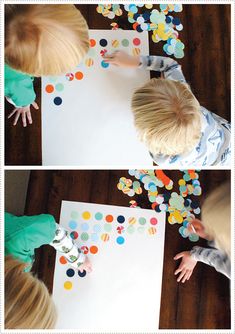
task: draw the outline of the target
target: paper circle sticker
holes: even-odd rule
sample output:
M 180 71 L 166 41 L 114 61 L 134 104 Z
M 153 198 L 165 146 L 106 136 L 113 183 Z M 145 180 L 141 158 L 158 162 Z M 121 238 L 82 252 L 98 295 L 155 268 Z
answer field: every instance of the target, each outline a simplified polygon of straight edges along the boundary
M 88 220 L 91 218 L 91 215 L 89 211 L 86 211 L 82 213 L 82 215 L 83 219 Z
M 117 218 L 117 222 L 121 224 L 125 222 L 125 217 L 121 215 L 120 214 Z
M 133 40 L 133 44 L 136 46 L 140 45 L 141 42 L 139 38 L 134 38 Z
M 78 272 L 79 277 L 81 277 L 81 278 L 86 276 L 86 270 L 80 271 L 79 269 Z
M 99 43 L 100 45 L 100 46 L 104 47 L 107 46 L 108 43 L 106 39 L 101 39 Z
M 110 238 L 108 233 L 105 233 L 101 235 L 101 240 L 105 242 L 109 241 L 109 237 Z
M 119 45 L 119 41 L 117 40 L 112 40 L 112 47 L 117 48 Z
M 84 231 L 88 231 L 89 229 L 89 224 L 87 223 L 82 223 L 81 226 L 81 230 Z
M 79 235 L 78 236 L 78 232 L 74 231 L 73 231 L 70 233 L 70 237 L 74 240 L 76 240 L 77 239 Z
M 98 234 L 96 233 L 92 233 L 91 235 L 91 239 L 93 242 L 97 242 L 99 238 Z
M 66 272 L 67 276 L 69 277 L 73 277 L 75 275 L 75 271 L 71 268 L 69 268 Z
M 131 217 L 128 219 L 128 223 L 131 225 L 134 225 L 136 222 L 136 218 L 135 217 Z
M 87 67 L 89 67 L 93 66 L 94 62 L 95 61 L 91 58 L 89 58 L 85 60 L 85 63 Z
M 128 39 L 123 39 L 121 43 L 122 43 L 122 46 L 127 47 L 129 46 L 129 42 Z
M 97 233 L 99 233 L 100 232 L 102 228 L 101 229 L 101 225 L 97 224 L 96 223 L 93 227 L 93 231 Z
M 151 235 L 154 235 L 157 231 L 155 227 L 151 227 L 148 229 L 148 233 Z
M 107 215 L 105 218 L 105 220 L 109 223 L 113 222 L 113 218 L 114 219 L 112 215 Z
M 63 256 L 62 255 L 59 259 L 59 262 L 62 264 L 67 264 L 67 259 Z
M 72 73 L 68 73 L 65 75 L 67 80 L 70 81 L 72 81 L 74 78 L 74 74 Z
M 101 62 L 101 66 L 104 68 L 108 68 L 109 67 L 109 63 L 108 63 L 103 60 Z
M 76 229 L 77 227 L 77 222 L 73 220 L 71 220 L 70 222 L 69 220 L 68 226 L 72 229 Z
M 125 240 L 122 236 L 118 236 L 120 237 L 117 237 L 116 242 L 120 245 L 124 244 Z
M 62 99 L 59 97 L 55 97 L 54 100 L 54 104 L 58 106 L 62 104 Z
M 82 80 L 84 75 L 83 74 L 83 73 L 79 71 L 75 73 L 75 78 L 78 80 Z
M 61 83 L 59 83 L 55 85 L 55 89 L 60 92 L 64 90 L 64 85 Z
M 96 43 L 97 42 L 93 39 L 90 39 L 90 47 L 95 47 Z
M 103 214 L 99 212 L 98 211 L 95 215 L 95 219 L 98 220 L 102 220 L 103 216 Z
M 152 225 L 156 225 L 158 222 L 157 218 L 153 217 L 150 219 L 150 224 Z
M 139 224 L 141 225 L 145 225 L 146 223 L 146 219 L 144 217 L 140 217 L 139 220 Z
M 72 288 L 72 282 L 68 281 L 65 281 L 64 284 L 64 288 L 67 290 L 71 290 Z
M 84 255 L 88 254 L 89 250 L 90 249 L 86 246 L 82 246 L 81 249 L 83 254 L 86 254 Z
M 132 52 L 133 54 L 133 56 L 138 56 L 140 53 L 140 49 L 138 48 L 133 48 Z M 140 193 L 143 191 L 139 192 Z M 141 189 L 140 187 L 139 189 Z M 138 193 L 137 191 L 136 193 Z
M 112 228 L 112 224 L 107 223 L 105 224 L 104 225 L 104 230 L 107 232 L 111 232 Z
M 46 84 L 45 91 L 48 93 L 52 93 L 54 90 L 54 86 L 50 84 L 48 84 L 47 86 Z
M 94 245 L 93 244 L 90 248 L 90 253 L 92 254 L 96 254 L 98 251 L 98 247 Z
M 86 241 L 90 238 L 89 237 L 88 233 L 84 232 L 81 234 L 81 240 Z
M 78 219 L 79 216 L 77 211 L 72 211 L 71 214 L 71 218 L 74 219 Z

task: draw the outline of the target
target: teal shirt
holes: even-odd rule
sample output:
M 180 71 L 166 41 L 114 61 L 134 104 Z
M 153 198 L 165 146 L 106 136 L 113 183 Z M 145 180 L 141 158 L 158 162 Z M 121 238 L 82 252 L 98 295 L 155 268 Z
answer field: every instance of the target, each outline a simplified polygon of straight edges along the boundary
M 4 88 L 5 90 L 4 95 L 12 100 L 14 104 L 18 107 L 21 107 L 26 106 L 34 102 L 36 97 L 36 95 L 34 91 L 33 82 L 34 78 L 27 74 L 22 73 L 15 70 L 6 64 L 5 65 Z
M 44 214 L 33 216 L 22 216 L 18 217 L 8 213 L 5 213 L 5 256 L 10 255 L 16 258 L 22 262 L 30 264 L 25 271 L 30 271 L 34 258 L 35 249 L 45 244 L 48 244 L 55 238 L 56 224 L 54 217 L 48 214 Z

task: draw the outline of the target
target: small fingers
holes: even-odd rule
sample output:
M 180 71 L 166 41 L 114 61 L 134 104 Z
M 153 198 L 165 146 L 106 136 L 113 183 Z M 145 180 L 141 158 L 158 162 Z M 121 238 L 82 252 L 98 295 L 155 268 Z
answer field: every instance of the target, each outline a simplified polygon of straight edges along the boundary
M 32 104 L 33 107 L 38 110 L 39 108 L 38 104 L 34 101 Z
M 22 112 L 22 116 L 20 117 L 22 117 L 22 121 L 23 127 L 26 127 L 27 125 L 26 117 L 26 113 L 24 112 Z
M 184 269 L 179 276 L 177 280 L 177 282 L 180 282 L 181 280 L 184 276 L 186 272 L 186 270 Z
M 17 108 L 15 108 L 8 116 L 8 120 L 10 118 L 17 112 Z
M 13 125 L 15 126 L 17 123 L 20 116 L 20 112 L 18 111 L 17 110 L 16 115 L 14 119 Z
M 172 259 L 176 260 L 184 256 L 185 252 L 181 252 L 181 253 L 176 254 L 174 258 Z
M 31 113 L 30 111 L 26 111 L 28 112 L 26 113 L 29 124 L 32 124 L 32 120 Z

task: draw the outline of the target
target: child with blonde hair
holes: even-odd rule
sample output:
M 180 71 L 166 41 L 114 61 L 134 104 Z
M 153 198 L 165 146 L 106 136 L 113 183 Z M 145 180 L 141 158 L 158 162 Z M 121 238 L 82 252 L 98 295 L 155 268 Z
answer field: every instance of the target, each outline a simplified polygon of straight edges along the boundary
M 46 329 L 55 327 L 56 315 L 55 307 L 47 289 L 44 284 L 35 277 L 30 272 L 34 259 L 34 255 L 35 249 L 46 244 L 50 244 L 66 258 L 68 264 L 77 270 L 91 272 L 92 268 L 89 260 L 83 253 L 64 228 L 56 223 L 54 217 L 48 214 L 43 214 L 35 216 L 26 216 L 18 217 L 6 212 L 5 217 L 5 318 L 5 329 Z
M 161 72 L 164 78 L 152 79 L 135 91 L 132 97 L 132 109 L 134 116 L 134 121 L 140 140 L 146 144 L 155 163 L 160 166 L 169 167 L 207 166 L 216 165 L 229 165 L 231 158 L 230 138 L 231 134 L 230 125 L 227 121 L 211 112 L 201 106 L 191 90 L 185 79 L 180 66 L 176 61 L 168 57 L 152 56 L 131 56 L 122 51 L 117 51 L 110 55 L 106 55 L 103 59 L 107 62 L 117 66 L 147 69 Z
M 9 118 L 15 115 L 14 126 L 21 115 L 23 126 L 27 126 L 27 120 L 30 125 L 32 121 L 30 109 L 31 105 L 38 110 L 38 106 L 35 100 L 36 96 L 33 87 L 33 77 L 52 75 L 60 75 L 72 69 L 79 64 L 89 49 L 88 29 L 87 24 L 80 12 L 74 5 L 68 4 L 59 5 L 43 4 L 5 5 L 5 95 L 8 101 L 16 107 L 8 117 Z
M 196 246 L 190 251 L 185 251 L 178 254 L 174 257 L 175 260 L 182 259 L 179 268 L 175 271 L 175 275 L 179 274 L 177 281 L 182 281 L 183 283 L 187 280 L 189 280 L 198 261 L 199 261 L 214 267 L 219 272 L 220 272 L 229 278 L 231 277 L 231 194 L 230 183 L 226 181 L 226 183 L 214 190 L 208 197 L 202 207 L 202 221 L 196 219 L 191 221 L 189 229 L 203 238 L 208 240 L 210 248 L 205 248 Z

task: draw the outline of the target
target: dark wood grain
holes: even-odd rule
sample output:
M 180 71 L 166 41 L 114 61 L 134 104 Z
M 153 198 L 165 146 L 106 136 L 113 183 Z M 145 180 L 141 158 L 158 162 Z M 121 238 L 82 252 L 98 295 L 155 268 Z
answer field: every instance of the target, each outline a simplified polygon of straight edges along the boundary
M 231 15 L 230 5 L 200 4 L 194 4 L 192 5 L 184 5 L 183 11 L 177 14 L 180 18 L 185 28 L 180 33 L 180 37 L 185 45 L 185 56 L 180 62 L 182 65 L 185 76 L 197 98 L 203 106 L 230 121 L 231 113 L 230 96 L 230 50 L 231 46 L 230 37 L 230 19 Z M 42 161 L 41 146 L 41 109 L 38 111 L 33 111 L 33 125 L 23 129 L 20 123 L 15 127 L 12 126 L 12 120 L 5 119 L 5 165 L 40 165 Z M 76 5 L 77 8 L 81 10 L 91 29 L 110 29 L 110 22 L 117 21 L 121 29 L 131 29 L 131 25 L 127 21 L 125 17 L 121 17 L 114 20 L 109 20 L 96 12 L 96 5 Z M 154 44 L 149 37 L 151 54 L 165 55 L 162 50 L 162 43 Z M 40 87 L 40 79 L 35 84 L 35 88 L 39 105 L 41 96 Z M 5 109 L 5 115 L 7 116 L 13 108 L 6 102 Z M 157 9 L 159 5 L 154 5 Z M 156 76 L 156 72 L 151 75 Z
M 230 313 L 229 280 L 209 266 L 198 263 L 190 281 L 184 284 L 178 284 L 173 273 L 177 266 L 173 258 L 178 252 L 191 249 L 194 244 L 182 238 L 178 232 L 179 226 L 167 223 L 166 226 L 162 288 L 160 323 L 160 329 L 230 329 Z M 120 176 L 128 176 L 127 171 L 115 170 L 108 171 L 104 170 L 92 171 L 77 170 L 64 171 L 31 171 L 26 209 L 26 214 L 30 215 L 42 213 L 50 213 L 59 221 L 61 201 L 66 200 L 125 206 L 129 206 L 129 198 L 116 188 Z M 45 283 L 52 292 L 55 252 L 50 246 L 43 246 L 38 250 L 34 267 L 34 271 Z M 221 183 L 230 178 L 230 171 L 200 171 L 200 179 L 203 189 L 202 204 L 208 193 Z M 142 208 L 150 208 L 150 204 L 145 193 L 144 195 L 134 197 Z M 177 181 L 182 174 L 178 171 L 165 171 L 173 180 L 177 191 Z M 196 244 L 206 246 L 205 240 L 201 240 Z

